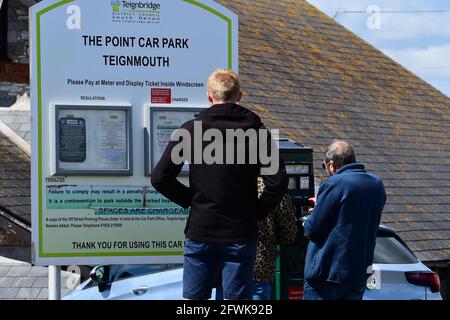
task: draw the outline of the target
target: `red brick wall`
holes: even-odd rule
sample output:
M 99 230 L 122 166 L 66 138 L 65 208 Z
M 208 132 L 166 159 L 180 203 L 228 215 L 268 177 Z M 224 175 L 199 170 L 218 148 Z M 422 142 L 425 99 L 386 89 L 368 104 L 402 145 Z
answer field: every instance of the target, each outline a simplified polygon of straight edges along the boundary
M 21 64 L 13 63 L 5 61 L 0 61 L 0 81 L 4 81 L 20 83 L 29 83 L 30 79 L 29 74 L 29 64 Z

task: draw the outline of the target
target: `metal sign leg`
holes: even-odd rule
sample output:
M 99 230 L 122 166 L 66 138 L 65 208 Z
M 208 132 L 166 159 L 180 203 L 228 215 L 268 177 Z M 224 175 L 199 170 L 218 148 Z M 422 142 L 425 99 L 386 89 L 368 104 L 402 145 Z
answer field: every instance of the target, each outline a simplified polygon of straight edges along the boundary
M 48 289 L 49 287 L 48 294 L 49 292 L 48 299 L 51 300 L 60 300 L 61 298 L 61 267 L 59 266 L 49 266 L 48 269 L 49 274 L 48 275 Z

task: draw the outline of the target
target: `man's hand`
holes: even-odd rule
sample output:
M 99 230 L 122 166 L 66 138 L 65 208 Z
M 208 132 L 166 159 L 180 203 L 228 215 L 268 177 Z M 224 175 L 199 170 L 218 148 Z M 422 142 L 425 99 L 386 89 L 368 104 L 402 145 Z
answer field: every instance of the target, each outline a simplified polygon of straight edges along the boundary
M 310 215 L 313 211 L 314 206 L 315 208 L 316 203 L 316 199 L 317 198 L 313 197 L 308 199 L 308 203 L 312 206 L 309 210 L 308 208 L 308 212 Z

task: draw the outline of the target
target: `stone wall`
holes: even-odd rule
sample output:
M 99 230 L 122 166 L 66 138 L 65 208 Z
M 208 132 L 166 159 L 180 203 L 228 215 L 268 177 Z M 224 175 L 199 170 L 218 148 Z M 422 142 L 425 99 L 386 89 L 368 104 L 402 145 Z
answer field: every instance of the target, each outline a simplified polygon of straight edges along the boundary
M 8 61 L 0 61 L 0 107 L 8 107 L 14 104 L 18 97 L 24 96 L 25 94 L 29 96 L 29 72 L 28 68 L 29 60 L 29 21 L 28 13 L 29 7 L 40 1 L 37 0 L 9 0 L 3 4 L 8 6 L 7 14 L 8 18 L 7 35 L 7 40 L 8 46 L 7 51 Z
M 12 82 L 0 81 L 0 107 L 9 107 L 15 103 L 16 103 L 17 99 L 25 95 L 29 96 L 29 84 L 18 83 Z
M 26 2 L 19 0 L 9 0 L 8 3 L 8 57 L 12 62 L 17 63 L 25 64 L 29 63 L 29 39 L 28 10 L 29 6 L 27 6 Z

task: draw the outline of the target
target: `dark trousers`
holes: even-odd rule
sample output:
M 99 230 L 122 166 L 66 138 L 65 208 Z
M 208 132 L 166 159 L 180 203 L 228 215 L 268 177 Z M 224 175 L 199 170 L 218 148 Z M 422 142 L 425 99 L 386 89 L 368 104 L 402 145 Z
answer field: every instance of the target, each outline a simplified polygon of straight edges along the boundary
M 362 300 L 366 286 L 366 284 L 340 284 L 331 282 L 323 281 L 305 281 L 304 286 L 304 300 Z

